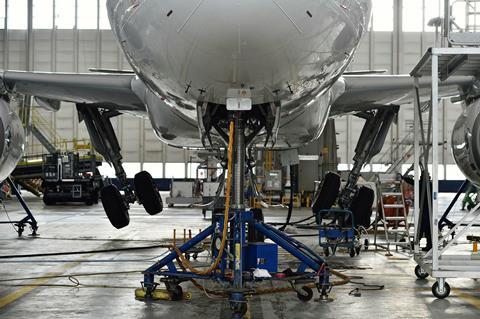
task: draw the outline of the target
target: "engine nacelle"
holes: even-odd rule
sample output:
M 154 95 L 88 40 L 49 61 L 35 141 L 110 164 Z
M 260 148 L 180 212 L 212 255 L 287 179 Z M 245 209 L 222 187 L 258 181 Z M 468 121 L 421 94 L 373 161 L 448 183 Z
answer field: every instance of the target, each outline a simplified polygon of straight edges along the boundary
M 477 100 L 468 106 L 463 112 L 456 122 L 452 134 L 452 152 L 457 165 L 468 180 L 477 186 L 480 186 L 480 100 Z
M 24 149 L 24 129 L 20 120 L 16 113 L 11 110 L 8 102 L 0 98 L 0 181 L 5 180 L 12 172 L 15 168 L 23 153 Z

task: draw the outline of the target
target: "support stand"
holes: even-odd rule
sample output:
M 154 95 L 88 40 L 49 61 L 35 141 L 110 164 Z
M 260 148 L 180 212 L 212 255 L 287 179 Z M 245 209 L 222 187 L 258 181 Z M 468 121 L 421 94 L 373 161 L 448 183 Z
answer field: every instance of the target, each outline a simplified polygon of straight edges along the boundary
M 30 225 L 32 232 L 31 236 L 37 236 L 38 225 L 37 222 L 23 198 L 13 182 L 9 176 L 6 180 L 10 187 L 13 193 L 17 198 L 27 215 L 26 217 L 19 221 L 6 221 L 0 222 L 0 224 L 14 224 L 17 228 L 17 232 L 19 237 L 21 237 L 26 225 Z
M 456 203 L 461 195 L 464 193 L 470 183 L 467 179 L 462 183 L 461 187 L 458 190 L 455 196 L 452 200 L 447 209 L 444 213 L 440 219 L 439 224 L 439 229 L 441 232 L 444 227 L 452 228 L 456 225 L 453 222 L 448 219 L 448 216 Z
M 416 66 L 411 73 L 414 81 L 415 105 L 414 121 L 415 127 L 415 148 L 414 165 L 415 171 L 414 196 L 415 252 L 414 259 L 417 264 L 415 272 L 418 278 L 424 279 L 430 275 L 436 281 L 432 288 L 433 295 L 440 299 L 447 298 L 450 293 L 450 287 L 446 281 L 447 278 L 480 278 L 480 260 L 474 255 L 465 255 L 454 252 L 455 248 L 464 235 L 468 234 L 469 229 L 480 219 L 480 205 L 465 213 L 461 219 L 447 231 L 442 231 L 443 226 L 450 225 L 446 219 L 454 203 L 452 203 L 446 213 L 441 216 L 439 212 L 439 185 L 438 181 L 439 159 L 439 91 L 440 83 L 444 82 L 453 76 L 475 76 L 479 67 L 480 47 L 466 47 L 458 48 L 450 47 L 448 48 L 430 48 Z M 423 217 L 424 201 L 428 201 L 428 205 L 429 218 L 426 218 L 430 225 L 431 232 L 430 236 L 432 248 L 425 253 L 420 250 L 420 233 L 425 222 Z M 431 99 L 428 104 L 423 104 L 420 98 L 422 87 L 419 78 L 431 76 Z M 428 106 L 428 121 L 426 131 L 422 114 L 424 105 Z M 431 165 L 431 183 L 427 173 L 421 174 L 421 170 L 428 172 L 429 165 Z M 420 195 L 420 183 L 424 184 Z M 461 195 L 461 189 L 457 194 L 456 199 Z M 430 162 L 430 149 L 432 154 Z
M 233 175 L 233 201 L 229 220 L 231 221 L 227 244 L 221 261 L 211 273 L 202 275 L 184 270 L 178 270 L 174 263 L 179 256 L 200 243 L 208 237 L 212 237 L 213 246 L 220 239 L 223 227 L 223 219 L 213 219 L 212 225 L 153 265 L 145 271 L 143 285 L 146 297 L 151 296 L 158 285 L 155 281 L 155 276 L 159 276 L 173 298 L 182 296 L 182 291 L 178 284 L 193 279 L 207 279 L 230 284 L 230 287 L 227 291 L 233 316 L 233 318 L 241 318 L 246 310 L 246 301 L 245 297 L 253 292 L 251 286 L 245 284 L 257 281 L 249 268 L 245 270 L 244 253 L 249 244 L 246 234 L 248 224 L 300 261 L 296 272 L 290 271 L 287 277 L 281 280 L 289 282 L 297 293 L 299 298 L 308 298 L 303 300 L 310 300 L 313 295 L 309 287 L 296 288 L 298 284 L 315 283 L 324 300 L 330 288 L 329 277 L 329 271 L 325 262 L 318 254 L 306 246 L 273 227 L 254 219 L 253 213 L 245 210 L 244 202 L 245 152 L 245 130 L 241 113 L 237 112 L 232 116 L 235 123 Z M 218 255 L 218 251 L 212 251 L 213 259 Z M 310 290 L 305 293 L 306 289 Z

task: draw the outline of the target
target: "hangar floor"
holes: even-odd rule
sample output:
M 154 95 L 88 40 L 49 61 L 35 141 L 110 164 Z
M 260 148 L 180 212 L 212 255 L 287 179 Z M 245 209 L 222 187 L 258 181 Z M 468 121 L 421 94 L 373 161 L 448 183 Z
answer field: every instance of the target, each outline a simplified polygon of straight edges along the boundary
M 153 302 L 145 303 L 134 299 L 133 293 L 142 278 L 139 272 L 152 264 L 166 249 L 159 248 L 147 250 L 34 258 L 0 259 L 0 279 L 19 278 L 59 275 L 72 275 L 80 281 L 80 286 L 75 288 L 68 278 L 40 279 L 27 279 L 15 282 L 0 282 L 0 318 L 42 318 L 187 318 L 197 315 L 201 318 L 231 318 L 226 300 L 211 299 L 191 285 L 183 284 L 193 295 L 192 300 L 181 302 Z M 397 253 L 392 257 L 386 257 L 382 251 L 375 253 L 370 249 L 354 259 L 342 254 L 329 259 L 330 263 L 350 276 L 361 276 L 356 281 L 377 285 L 385 285 L 385 290 L 362 290 L 359 298 L 348 293 L 356 288 L 367 288 L 354 284 L 334 288 L 331 295 L 335 300 L 328 304 L 313 300 L 308 303 L 301 303 L 292 292 L 274 295 L 254 296 L 249 302 L 248 318 L 480 318 L 480 285 L 475 281 L 468 279 L 448 280 L 453 289 L 451 296 L 445 300 L 436 300 L 431 293 L 432 280 L 416 280 L 413 270 L 415 265 L 406 254 Z M 0 225 L 0 255 L 6 255 L 93 250 L 145 246 L 164 243 L 171 239 L 174 227 L 180 235 L 185 228 L 197 231 L 211 223 L 203 218 L 199 210 L 175 208 L 166 209 L 160 216 L 150 217 L 138 205 L 131 210 L 131 225 L 120 232 L 111 227 L 103 212 L 101 205 L 91 208 L 80 206 L 73 207 L 61 206 L 45 208 L 40 200 L 28 196 L 28 202 L 40 224 L 40 238 L 16 238 L 16 234 L 10 225 Z M 265 210 L 266 221 L 284 221 L 285 210 Z M 17 201 L 7 201 L 7 210 L 12 219 L 21 216 Z M 295 217 L 308 216 L 309 210 L 296 210 Z M 81 276 L 77 274 L 117 272 L 110 275 Z M 303 239 L 314 245 L 318 238 Z M 2 211 L 0 219 L 5 220 L 6 216 Z

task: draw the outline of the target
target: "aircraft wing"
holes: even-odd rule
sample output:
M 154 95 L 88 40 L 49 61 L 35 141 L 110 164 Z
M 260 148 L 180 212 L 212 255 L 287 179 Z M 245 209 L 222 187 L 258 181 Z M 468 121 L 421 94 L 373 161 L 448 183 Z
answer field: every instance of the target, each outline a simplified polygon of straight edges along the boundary
M 100 106 L 106 108 L 111 108 L 120 111 L 145 111 L 145 106 L 132 89 L 132 85 L 135 75 L 127 74 L 83 74 L 27 72 L 15 71 L 5 71 L 0 73 L 0 83 L 8 92 L 29 95 L 46 100 L 68 102 Z
M 344 75 L 334 86 L 337 92 L 340 92 L 332 106 L 331 115 L 334 116 L 364 111 L 380 107 L 413 103 L 415 94 L 414 95 L 413 81 L 411 77 L 407 75 Z M 439 84 L 439 96 L 444 98 L 449 97 L 459 96 L 463 91 L 467 91 L 472 85 L 474 80 L 472 77 L 462 76 L 460 77 L 452 77 L 447 80 Z M 431 85 L 431 77 L 420 78 L 420 93 L 422 102 L 430 99 Z

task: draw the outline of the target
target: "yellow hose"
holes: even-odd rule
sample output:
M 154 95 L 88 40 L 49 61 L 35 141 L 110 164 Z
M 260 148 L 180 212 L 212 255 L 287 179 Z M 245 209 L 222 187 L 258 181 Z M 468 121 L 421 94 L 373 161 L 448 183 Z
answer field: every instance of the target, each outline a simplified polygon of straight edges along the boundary
M 228 225 L 230 205 L 231 184 L 232 180 L 233 160 L 233 152 L 234 130 L 234 122 L 231 120 L 229 128 L 228 160 L 227 175 L 226 191 L 226 195 L 224 217 L 223 229 L 222 234 L 222 239 L 218 255 L 215 260 L 208 269 L 203 270 L 199 270 L 193 267 L 190 263 L 184 256 L 182 252 L 173 244 L 173 248 L 176 252 L 180 260 L 182 265 L 191 272 L 200 275 L 207 275 L 214 271 L 217 267 L 221 261 L 224 251 L 228 235 Z

